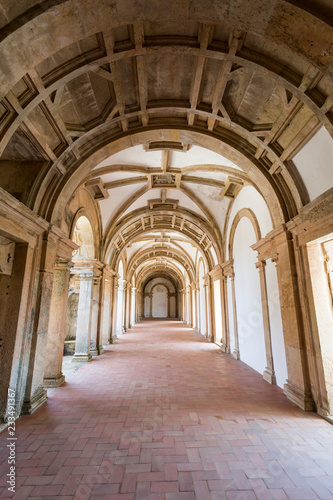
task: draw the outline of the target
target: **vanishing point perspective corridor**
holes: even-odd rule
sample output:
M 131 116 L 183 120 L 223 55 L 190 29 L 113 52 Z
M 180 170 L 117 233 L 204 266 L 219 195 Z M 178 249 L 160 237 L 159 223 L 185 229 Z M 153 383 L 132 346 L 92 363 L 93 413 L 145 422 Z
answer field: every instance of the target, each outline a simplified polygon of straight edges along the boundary
M 60 388 L 51 393 L 47 403 L 34 413 L 19 420 L 17 430 L 17 491 L 14 499 L 39 498 L 130 500 L 204 500 L 208 499 L 249 500 L 305 500 L 333 498 L 333 426 L 310 411 L 306 413 L 287 400 L 279 386 L 267 384 L 258 372 L 236 360 L 182 322 L 174 320 L 146 320 L 138 323 L 99 356 L 83 366 Z M 4 432 L 0 437 L 1 455 L 1 498 L 13 497 L 6 488 L 7 460 L 7 436 Z

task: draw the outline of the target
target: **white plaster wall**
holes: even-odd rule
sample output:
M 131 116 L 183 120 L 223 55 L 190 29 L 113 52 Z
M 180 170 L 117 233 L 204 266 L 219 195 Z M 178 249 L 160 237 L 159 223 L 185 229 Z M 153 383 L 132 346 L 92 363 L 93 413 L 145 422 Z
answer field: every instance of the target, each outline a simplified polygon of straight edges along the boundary
M 147 295 L 144 299 L 144 317 L 149 317 L 150 315 L 150 297 L 148 296 Z
M 281 313 L 276 266 L 271 260 L 268 260 L 266 264 L 266 274 L 267 290 L 270 321 L 273 358 L 275 372 L 278 386 L 283 387 L 288 377 L 285 351 Z
M 260 373 L 263 373 L 266 365 L 266 360 L 261 300 L 259 273 L 255 266 L 257 259 L 256 253 L 249 247 L 256 242 L 256 238 L 252 224 L 247 218 L 242 218 L 236 228 L 234 243 L 234 259 L 235 287 L 237 318 L 239 343 L 240 359 Z
M 308 191 L 308 192 L 311 201 L 312 200 L 333 186 L 333 141 L 330 135 L 323 126 L 314 136 L 295 156 L 293 160 Z
M 168 314 L 168 290 L 166 286 L 162 285 L 158 285 L 153 289 L 152 304 L 152 316 L 155 318 L 166 318 Z
M 222 335 L 222 321 L 221 300 L 221 290 L 220 281 L 219 279 L 214 281 L 214 298 L 215 320 L 215 340 L 219 342 L 221 341 Z
M 234 219 L 237 213 L 243 208 L 248 208 L 252 210 L 255 214 L 258 220 L 259 225 L 261 232 L 261 236 L 263 237 L 269 232 L 273 229 L 272 221 L 270 215 L 268 208 L 264 199 L 260 194 L 253 186 L 247 186 L 243 188 L 235 200 L 232 207 L 229 219 L 227 235 L 227 252 L 228 258 L 232 258 L 229 255 L 229 249 L 228 251 L 230 230 Z

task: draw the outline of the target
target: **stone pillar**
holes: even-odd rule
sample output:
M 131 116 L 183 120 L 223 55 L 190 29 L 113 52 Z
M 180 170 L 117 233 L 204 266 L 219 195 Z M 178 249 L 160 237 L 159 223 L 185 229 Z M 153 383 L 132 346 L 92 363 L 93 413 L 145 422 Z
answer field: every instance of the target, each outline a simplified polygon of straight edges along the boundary
M 128 283 L 126 291 L 126 296 L 125 315 L 125 324 L 124 326 L 126 331 L 130 328 L 131 318 L 130 319 L 131 313 L 132 293 L 132 284 Z
M 238 330 L 237 317 L 236 297 L 235 292 L 235 275 L 233 272 L 230 274 L 232 293 L 232 302 L 233 314 L 234 328 L 235 346 L 234 350 L 232 354 L 235 359 L 240 359 L 239 344 Z
M 24 386 L 26 373 L 24 364 L 22 362 L 22 370 L 19 370 L 19 361 L 23 351 L 28 351 L 29 345 L 28 340 L 31 334 L 31 319 L 33 316 L 31 304 L 34 299 L 35 295 L 33 287 L 35 275 L 35 259 L 36 253 L 35 249 L 27 244 L 16 243 L 14 253 L 13 265 L 11 276 L 1 275 L 1 280 L 4 280 L 1 292 L 1 331 L 2 345 L 0 351 L 1 381 L 0 388 L 0 427 L 5 418 L 7 410 L 8 392 L 9 387 L 16 393 L 16 416 L 18 416 L 23 398 L 22 389 Z M 28 363 L 27 354 L 22 359 Z
M 170 318 L 170 300 L 171 296 L 169 290 L 167 292 L 167 317 Z
M 113 343 L 117 337 L 117 325 L 118 295 L 118 285 L 119 275 L 115 275 L 114 280 L 113 295 L 113 299 L 112 312 L 113 310 L 112 319 L 112 334 L 111 338 Z
M 276 384 L 276 378 L 274 368 L 273 356 L 272 349 L 271 332 L 269 314 L 268 302 L 267 289 L 266 274 L 265 270 L 266 262 L 264 261 L 260 261 L 256 263 L 256 266 L 259 271 L 260 282 L 261 298 L 262 305 L 263 321 L 265 340 L 266 362 L 266 367 L 263 374 L 263 379 L 272 384 Z
M 222 350 L 226 353 L 230 353 L 230 338 L 229 317 L 228 305 L 227 286 L 227 282 L 228 278 L 227 276 L 223 276 L 223 284 L 221 293 L 223 294 L 223 299 L 224 307 L 223 311 L 224 325 L 224 345 L 221 346 Z
M 206 314 L 206 318 L 208 318 L 207 326 L 207 330 L 206 337 L 212 342 L 214 342 L 215 338 L 214 306 L 212 288 L 213 285 L 211 275 L 207 274 L 203 277 L 206 286 L 206 290 L 207 294 L 206 295 L 207 305 Z
M 112 343 L 112 312 L 113 290 L 114 286 L 113 279 L 113 271 L 109 268 L 106 264 L 103 268 L 102 273 L 100 307 L 99 334 L 100 344 L 100 353 L 101 351 L 101 347 L 108 345 Z
M 311 392 L 311 387 L 309 375 L 309 369 L 306 356 L 305 341 L 303 337 L 301 310 L 298 293 L 296 270 L 293 249 L 293 243 L 286 233 L 282 242 L 279 242 L 277 247 L 278 257 L 271 259 L 276 262 L 280 300 L 281 312 L 285 345 L 288 374 L 288 380 L 284 387 L 284 392 L 288 398 L 305 411 L 313 411 L 315 407 Z
M 44 387 L 49 388 L 57 387 L 63 384 L 65 380 L 62 370 L 63 353 L 64 347 L 68 293 L 69 279 L 72 262 L 60 260 L 56 264 L 54 270 L 53 285 L 48 332 L 47 346 L 45 356 Z
M 149 317 L 152 318 L 152 306 L 153 294 L 151 291 L 149 294 L 150 301 L 149 310 Z
M 53 274 L 56 258 L 57 242 L 58 238 L 53 233 L 46 233 L 43 238 L 39 271 L 39 278 L 35 317 L 31 345 L 27 382 L 24 401 L 22 408 L 22 414 L 30 414 L 47 401 L 46 391 L 43 387 L 45 359 L 45 354 L 47 346 L 47 342 L 49 319 L 53 281 Z
M 95 276 L 93 284 L 92 304 L 91 319 L 91 327 L 90 348 L 90 352 L 92 356 L 96 356 L 100 354 L 100 350 L 102 353 L 104 350 L 100 342 L 99 335 L 98 322 L 100 303 L 101 276 Z
M 137 291 L 136 287 L 132 286 L 131 291 L 131 302 L 130 313 L 129 318 L 130 322 L 129 324 L 130 328 L 136 323 L 137 319 L 136 320 L 137 301 Z
M 196 282 L 196 304 L 197 302 L 196 314 L 197 330 L 200 334 L 201 332 L 201 312 L 200 293 L 200 289 L 199 282 Z
M 122 335 L 125 331 L 124 327 L 125 317 L 125 298 L 126 284 L 126 280 L 119 280 L 118 283 L 118 293 L 117 314 L 117 328 L 116 333 L 120 335 Z
M 204 288 L 205 306 L 205 314 L 206 330 L 205 337 L 208 338 L 209 324 L 209 319 L 208 308 L 209 310 L 208 303 L 208 286 L 205 282 L 203 286 Z
M 90 361 L 92 357 L 90 350 L 91 333 L 92 313 L 94 286 L 94 275 L 93 268 L 88 267 L 79 271 L 80 286 L 77 325 L 76 342 L 75 349 L 75 353 L 72 359 L 72 362 Z

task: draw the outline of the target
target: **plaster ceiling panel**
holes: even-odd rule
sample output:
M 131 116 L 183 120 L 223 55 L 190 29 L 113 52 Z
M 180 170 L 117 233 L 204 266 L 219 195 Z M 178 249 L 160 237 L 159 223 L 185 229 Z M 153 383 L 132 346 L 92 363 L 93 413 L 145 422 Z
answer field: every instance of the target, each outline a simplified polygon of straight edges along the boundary
M 195 189 L 193 188 L 194 184 L 185 182 L 184 185 L 191 190 L 203 201 L 205 205 L 210 211 L 213 215 L 216 221 L 219 226 L 221 231 L 223 230 L 226 214 L 230 201 L 228 198 L 221 198 L 220 193 L 222 189 L 203 185 L 195 185 Z
M 161 164 L 161 151 L 152 151 L 146 152 L 141 144 L 124 150 L 117 153 L 104 160 L 99 164 L 94 169 L 110 165 L 133 165 L 149 167 L 154 168 L 160 168 Z
M 139 250 L 144 248 L 147 244 L 152 243 L 153 243 L 153 240 L 148 241 L 150 242 L 141 241 L 132 243 L 129 247 L 126 248 L 127 260 L 128 264 L 129 263 L 132 256 Z
M 207 179 L 210 179 L 224 182 L 227 178 L 229 174 L 224 172 L 220 172 L 216 170 L 208 171 L 200 170 L 196 170 L 192 173 L 190 172 L 187 174 L 188 176 L 199 177 Z M 214 166 L 212 166 L 212 168 L 217 168 Z
M 189 150 L 185 153 L 177 151 L 172 151 L 170 167 L 184 167 L 193 165 L 204 164 L 208 164 L 223 165 L 234 168 L 240 170 L 240 168 L 231 161 L 219 154 L 199 146 L 191 146 Z
M 177 189 L 171 189 L 173 190 L 168 189 L 167 192 L 167 198 L 180 200 L 179 201 L 179 207 L 182 207 L 190 210 L 206 219 L 206 217 L 202 211 L 195 202 L 193 202 L 189 196 Z
M 135 210 L 137 210 L 143 207 L 147 207 L 148 200 L 152 199 L 156 199 L 160 198 L 161 189 L 153 189 L 151 190 L 150 190 L 144 194 L 129 207 L 123 215 L 125 216 L 126 215 L 131 212 Z
M 142 184 L 137 184 L 133 186 L 126 186 L 113 189 L 110 192 L 110 197 L 99 202 L 100 209 L 101 213 L 103 226 L 103 231 L 105 229 L 117 212 L 125 202 L 127 200 L 139 190 L 142 186 Z
M 148 101 L 171 100 L 179 100 L 188 101 L 191 85 L 192 74 L 195 66 L 195 58 L 184 54 L 160 53 L 155 52 L 146 56 L 147 70 Z

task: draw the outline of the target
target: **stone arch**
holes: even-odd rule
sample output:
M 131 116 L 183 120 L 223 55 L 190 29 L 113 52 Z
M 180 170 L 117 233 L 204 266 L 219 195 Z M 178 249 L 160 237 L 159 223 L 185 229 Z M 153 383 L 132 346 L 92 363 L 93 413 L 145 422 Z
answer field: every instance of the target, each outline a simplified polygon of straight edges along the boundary
M 261 232 L 260 228 L 259 223 L 256 216 L 252 210 L 247 208 L 242 208 L 236 215 L 233 220 L 230 230 L 229 241 L 229 258 L 233 258 L 233 254 L 234 240 L 236 229 L 241 219 L 245 217 L 249 219 L 253 227 L 256 236 L 256 240 L 259 241 L 261 238 Z

